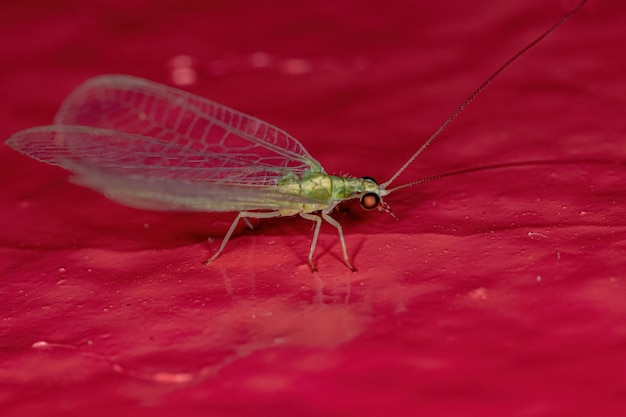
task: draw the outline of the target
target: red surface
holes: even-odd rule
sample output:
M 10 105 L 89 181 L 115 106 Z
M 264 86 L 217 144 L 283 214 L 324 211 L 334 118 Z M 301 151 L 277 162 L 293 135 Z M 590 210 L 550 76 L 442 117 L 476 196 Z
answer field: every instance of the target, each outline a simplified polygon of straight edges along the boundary
M 400 221 L 382 213 L 364 213 L 354 203 L 333 214 L 343 224 L 356 273 L 344 267 L 335 230 L 324 227 L 316 257 L 319 274 L 310 273 L 306 261 L 312 226 L 298 217 L 259 222 L 253 232 L 242 227 L 214 265 L 200 264 L 215 249 L 235 214 L 154 213 L 122 207 L 93 192 L 68 183 L 67 174 L 1 147 L 0 350 L 0 415 L 6 416 L 53 415 L 260 416 L 621 416 L 626 415 L 625 166 L 624 7 L 618 2 L 592 0 L 579 14 L 497 80 L 398 182 L 456 169 L 516 161 L 548 161 L 464 174 L 405 190 L 386 198 Z M 64 96 L 85 78 L 106 73 L 125 73 L 171 83 L 175 56 L 190 55 L 197 80 L 187 89 L 260 117 L 293 133 L 329 172 L 371 176 L 384 181 L 492 70 L 575 5 L 573 1 L 387 2 L 208 2 L 130 1 L 3 2 L 0 6 L 0 138 L 27 127 L 49 123 Z

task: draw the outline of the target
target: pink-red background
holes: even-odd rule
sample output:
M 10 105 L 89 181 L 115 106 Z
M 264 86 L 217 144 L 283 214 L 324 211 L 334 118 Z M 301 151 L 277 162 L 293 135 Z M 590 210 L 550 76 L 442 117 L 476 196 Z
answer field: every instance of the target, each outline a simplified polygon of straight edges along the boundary
M 256 222 L 253 232 L 242 226 L 215 264 L 204 266 L 200 262 L 215 251 L 234 214 L 153 213 L 122 207 L 93 192 L 68 183 L 67 173 L 0 147 L 0 415 L 5 416 L 130 416 L 149 412 L 154 416 L 622 416 L 626 414 L 625 138 L 626 70 L 623 7 L 618 1 L 592 0 L 580 13 L 498 79 L 397 182 L 457 169 L 502 163 L 542 161 L 464 174 L 404 190 L 386 198 L 400 220 L 347 203 L 333 215 L 344 225 L 349 252 L 359 272 L 350 273 L 341 260 L 338 238 L 332 228 L 324 227 L 316 256 L 320 273 L 312 274 L 306 263 L 312 224 L 297 217 Z M 492 70 L 576 5 L 573 0 L 529 1 L 525 0 L 341 2 L 136 0 L 35 2 L 14 0 L 0 3 L 0 138 L 22 129 L 50 123 L 65 94 L 88 77 L 109 73 L 127 73 L 166 83 L 196 81 L 181 87 L 265 119 L 295 135 L 329 172 L 386 179 Z

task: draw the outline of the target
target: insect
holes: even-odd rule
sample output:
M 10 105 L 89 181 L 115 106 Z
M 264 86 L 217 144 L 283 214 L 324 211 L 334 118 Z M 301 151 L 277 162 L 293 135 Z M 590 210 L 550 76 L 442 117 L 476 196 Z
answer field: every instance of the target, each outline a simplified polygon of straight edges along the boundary
M 353 271 L 341 226 L 330 214 L 336 205 L 346 200 L 358 198 L 364 209 L 392 213 L 382 198 L 393 192 L 437 178 L 424 178 L 391 188 L 392 184 L 482 90 L 506 68 L 576 13 L 588 0 L 583 0 L 571 11 L 501 66 L 460 105 L 450 116 L 386 182 L 378 185 L 373 179 L 329 175 L 297 140 L 284 131 L 263 121 L 217 103 L 177 89 L 135 77 L 120 75 L 105 75 L 87 81 L 78 87 L 65 99 L 55 117 L 54 125 L 32 128 L 16 133 L 6 141 L 10 147 L 37 160 L 68 169 L 74 173 L 73 182 L 101 192 L 113 200 L 126 205 L 143 209 L 212 212 L 238 212 L 216 253 L 204 263 L 211 263 L 221 254 L 241 219 L 250 226 L 249 218 L 260 219 L 297 215 L 316 223 L 307 259 L 312 271 L 316 271 L 314 256 L 322 220 L 337 228 L 345 264 Z

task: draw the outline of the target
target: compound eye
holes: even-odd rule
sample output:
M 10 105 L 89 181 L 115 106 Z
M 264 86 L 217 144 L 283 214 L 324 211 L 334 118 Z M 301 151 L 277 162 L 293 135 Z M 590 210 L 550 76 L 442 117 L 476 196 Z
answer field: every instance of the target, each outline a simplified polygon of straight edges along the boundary
M 364 179 L 372 181 L 377 184 L 378 184 L 376 180 L 372 177 L 368 176 L 365 176 L 361 178 Z
M 378 207 L 380 203 L 380 197 L 378 194 L 374 193 L 366 193 L 361 197 L 360 202 L 361 205 L 363 209 L 368 210 L 372 210 Z

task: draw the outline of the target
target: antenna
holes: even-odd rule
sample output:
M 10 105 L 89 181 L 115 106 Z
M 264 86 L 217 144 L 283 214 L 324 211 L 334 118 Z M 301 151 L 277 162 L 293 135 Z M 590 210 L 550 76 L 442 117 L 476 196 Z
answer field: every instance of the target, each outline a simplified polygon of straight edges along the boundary
M 469 95 L 466 99 L 421 146 L 400 168 L 391 178 L 380 186 L 384 189 L 400 176 L 413 162 L 442 132 L 465 108 L 469 104 L 496 78 L 507 68 L 548 36 L 555 30 L 581 9 L 588 0 L 582 0 L 575 8 L 514 55 L 503 64 L 493 73 L 475 90 Z M 419 184 L 427 181 L 429 179 L 421 179 L 389 190 L 389 192 Z

